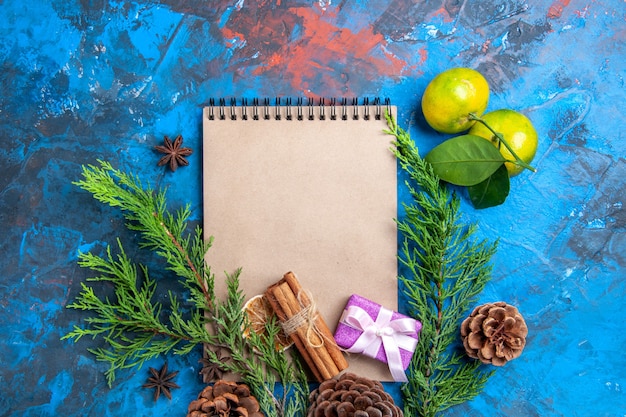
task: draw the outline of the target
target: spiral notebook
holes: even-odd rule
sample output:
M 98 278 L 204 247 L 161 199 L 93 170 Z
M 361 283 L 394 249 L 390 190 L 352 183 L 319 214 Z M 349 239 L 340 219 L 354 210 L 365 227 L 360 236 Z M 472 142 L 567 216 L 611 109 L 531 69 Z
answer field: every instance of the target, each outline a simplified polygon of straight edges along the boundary
M 395 118 L 396 106 L 367 101 L 343 102 L 266 100 L 259 102 L 218 100 L 205 107 L 203 115 L 203 179 L 204 233 L 215 238 L 206 258 L 216 277 L 216 295 L 223 298 L 226 292 L 224 271 L 231 273 L 241 266 L 241 286 L 247 298 L 261 294 L 287 272 L 293 271 L 304 288 L 310 292 L 330 330 L 334 331 L 349 297 L 356 293 L 391 309 L 397 309 L 397 187 L 396 161 L 391 149 L 392 137 L 382 131 L 387 127 L 384 114 L 388 110 Z M 392 380 L 384 364 L 362 355 L 349 355 L 349 370 L 379 380 Z

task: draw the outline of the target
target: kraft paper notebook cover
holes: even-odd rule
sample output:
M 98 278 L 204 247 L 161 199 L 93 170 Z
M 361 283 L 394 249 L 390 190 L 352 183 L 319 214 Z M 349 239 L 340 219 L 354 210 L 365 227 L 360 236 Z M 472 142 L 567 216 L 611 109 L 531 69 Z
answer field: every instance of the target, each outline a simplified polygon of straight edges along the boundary
M 241 287 L 248 298 L 261 293 L 292 270 L 304 288 L 310 292 L 330 330 L 334 332 L 348 298 L 355 293 L 372 300 L 390 309 L 397 310 L 397 228 L 394 220 L 397 215 L 396 159 L 390 149 L 393 137 L 382 132 L 386 127 L 384 112 L 397 113 L 394 106 L 364 105 L 317 105 L 265 104 L 260 106 L 228 105 L 223 102 L 219 105 L 205 107 L 203 115 L 203 178 L 204 234 L 215 238 L 206 258 L 216 278 L 216 293 L 220 298 L 226 295 L 224 270 L 231 273 L 241 266 Z M 348 354 L 349 370 L 379 380 L 392 380 L 385 364 L 359 354 Z

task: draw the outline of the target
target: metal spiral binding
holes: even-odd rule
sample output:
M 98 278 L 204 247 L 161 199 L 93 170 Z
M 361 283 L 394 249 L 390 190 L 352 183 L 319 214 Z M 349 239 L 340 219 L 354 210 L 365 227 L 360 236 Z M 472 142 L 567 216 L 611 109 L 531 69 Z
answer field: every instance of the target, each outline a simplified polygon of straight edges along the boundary
M 231 97 L 227 104 L 227 99 L 223 98 L 209 100 L 207 116 L 209 120 L 226 120 L 227 116 L 231 121 L 240 118 L 244 120 L 281 120 L 284 116 L 285 120 L 315 120 L 316 116 L 320 120 L 357 120 L 361 117 L 365 120 L 372 120 L 370 109 L 374 107 L 373 120 L 379 120 L 383 119 L 383 107 L 389 111 L 391 106 L 389 98 L 381 99 L 375 97 L 372 101 L 368 98 L 359 99 L 355 97 L 351 99 L 345 98 L 330 98 L 327 103 L 326 98 L 307 98 L 305 103 L 303 98 L 298 98 L 294 101 L 290 98 L 275 97 L 273 105 L 271 98 L 267 97 L 261 100 L 257 98 L 253 98 L 250 103 L 246 97 L 239 100 Z M 316 115 L 315 109 L 316 105 L 319 109 Z M 353 112 L 348 112 L 351 106 Z M 295 106 L 295 118 L 293 110 Z M 239 107 L 240 112 L 236 111 Z

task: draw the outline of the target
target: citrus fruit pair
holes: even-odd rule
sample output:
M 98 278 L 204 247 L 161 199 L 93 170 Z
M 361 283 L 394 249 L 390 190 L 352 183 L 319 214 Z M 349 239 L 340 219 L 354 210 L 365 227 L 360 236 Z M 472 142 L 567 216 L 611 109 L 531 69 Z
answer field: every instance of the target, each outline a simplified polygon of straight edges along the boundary
M 517 160 L 516 156 L 526 164 L 530 163 L 534 157 L 537 149 L 538 141 L 537 133 L 529 119 L 521 113 L 508 109 L 497 110 L 483 115 L 489 102 L 489 85 L 485 78 L 477 71 L 470 68 L 459 67 L 447 70 L 439 74 L 427 85 L 421 101 L 423 114 L 428 124 L 434 129 L 442 133 L 453 134 L 469 130 L 469 134 L 479 136 L 491 141 L 500 151 L 503 157 L 508 161 L 505 165 L 510 176 L 518 175 L 524 168 Z M 494 131 L 502 135 L 505 144 L 495 135 Z M 476 118 L 480 118 L 484 123 L 476 122 Z M 492 128 L 486 128 L 485 124 Z

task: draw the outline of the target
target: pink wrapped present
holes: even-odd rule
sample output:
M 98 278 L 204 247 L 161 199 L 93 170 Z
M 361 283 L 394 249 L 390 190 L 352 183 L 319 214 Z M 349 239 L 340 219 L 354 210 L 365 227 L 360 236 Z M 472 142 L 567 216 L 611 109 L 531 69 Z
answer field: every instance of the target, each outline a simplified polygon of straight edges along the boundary
M 349 299 L 338 324 L 334 336 L 338 345 L 348 352 L 363 354 L 388 364 L 391 374 L 395 381 L 407 382 L 405 371 L 409 364 L 417 344 L 419 332 L 422 326 L 419 321 L 385 308 L 378 304 L 363 297 L 353 294 Z

